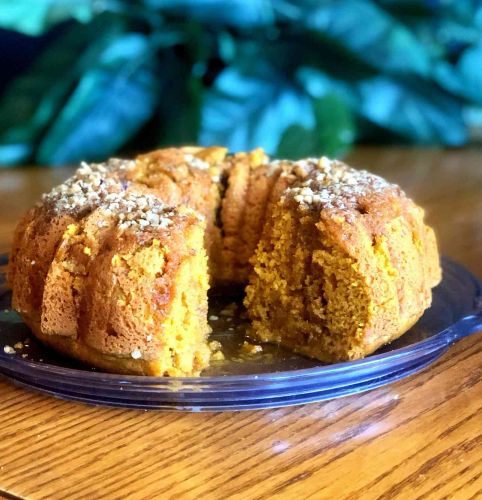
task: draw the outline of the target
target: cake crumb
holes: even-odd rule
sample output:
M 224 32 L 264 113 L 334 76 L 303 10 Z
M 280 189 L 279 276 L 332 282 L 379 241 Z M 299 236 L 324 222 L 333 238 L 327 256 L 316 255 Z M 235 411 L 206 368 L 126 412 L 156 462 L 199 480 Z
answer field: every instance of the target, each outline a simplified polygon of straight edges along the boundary
M 222 351 L 215 351 L 211 356 L 211 360 L 214 361 L 221 361 L 225 359 L 225 357 Z
M 215 315 L 211 315 L 210 317 L 209 315 L 209 320 L 211 321 L 215 321 L 219 320 L 219 317 Z
M 218 341 L 212 341 L 209 343 L 209 347 L 211 351 L 211 360 L 220 361 L 218 360 L 223 360 L 226 358 L 225 357 L 221 350 L 222 344 Z
M 15 354 L 16 352 L 14 348 L 8 345 L 5 345 L 4 348 L 4 352 L 7 354 Z
M 18 342 L 14 344 L 14 348 L 17 349 L 23 349 L 24 347 L 23 343 L 22 342 Z
M 111 259 L 111 264 L 114 266 L 120 266 L 121 262 L 121 258 L 118 254 L 114 254 L 112 258 Z
M 214 341 L 209 342 L 209 347 L 211 351 L 221 350 L 221 343 L 218 341 L 214 340 Z
M 234 303 L 229 304 L 227 307 L 220 311 L 220 314 L 221 316 L 232 317 L 234 316 L 237 309 L 237 304 L 233 302 Z
M 263 349 L 261 345 L 254 344 L 248 343 L 250 342 L 245 341 L 242 346 L 241 348 L 244 353 L 252 355 L 259 353 L 263 351 Z
M 138 349 L 136 349 L 131 352 L 131 356 L 132 358 L 137 360 L 142 358 L 142 354 L 140 350 Z

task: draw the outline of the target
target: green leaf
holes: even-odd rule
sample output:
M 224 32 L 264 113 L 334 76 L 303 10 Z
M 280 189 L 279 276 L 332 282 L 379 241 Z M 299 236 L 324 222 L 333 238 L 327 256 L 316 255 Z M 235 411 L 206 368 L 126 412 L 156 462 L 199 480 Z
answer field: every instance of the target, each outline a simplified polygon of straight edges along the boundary
M 314 130 L 308 129 L 300 125 L 295 124 L 288 127 L 284 132 L 281 138 L 276 154 L 277 158 L 296 159 L 317 155 L 314 151 L 319 150 L 316 134 L 316 127 Z
M 256 62 L 250 60 L 245 63 L 226 68 L 217 77 L 212 88 L 207 92 L 202 113 L 200 140 L 201 144 L 208 145 L 220 144 L 234 151 L 262 147 L 269 153 L 276 153 L 283 132 L 291 125 L 298 124 L 311 129 L 314 125 L 315 119 L 309 98 L 282 74 L 275 70 L 259 58 Z
M 241 28 L 255 28 L 265 26 L 272 24 L 274 20 L 271 0 L 258 0 L 254 1 L 240 0 L 224 0 L 221 5 L 218 0 L 143 0 L 146 5 L 154 9 L 158 9 L 167 14 L 174 15 L 212 25 L 224 25 Z
M 93 17 L 95 13 L 94 9 L 96 4 L 91 0 L 0 0 L 0 27 L 21 32 L 28 35 L 39 35 L 45 32 L 54 25 L 69 19 L 74 19 L 80 22 L 85 23 L 89 22 Z
M 420 42 L 433 62 L 444 60 L 447 61 L 455 61 L 466 48 L 472 45 L 477 44 L 480 38 L 480 28 L 475 23 L 474 15 L 468 18 L 465 16 L 457 16 L 442 8 L 434 11 L 433 14 L 426 17 L 403 15 L 398 18 L 405 23 Z
M 478 45 L 470 48 L 465 51 L 459 61 L 458 60 L 457 68 L 461 81 L 464 82 L 465 96 L 477 102 L 482 103 L 482 38 Z
M 103 46 L 119 33 L 121 26 L 110 19 L 109 27 L 104 27 L 102 35 L 98 36 L 101 21 L 107 21 L 99 18 L 97 21 L 87 26 L 71 26 L 53 44 L 49 45 L 29 69 L 12 83 L 0 100 L 0 160 L 3 165 L 30 162 L 38 139 L 57 114 L 82 71 L 89 66 Z
M 455 146 L 463 145 L 467 139 L 467 132 L 463 117 L 463 108 L 459 100 L 438 89 L 433 85 L 420 80 L 405 78 L 392 78 L 381 75 L 358 84 L 357 89 L 360 101 L 357 109 L 361 116 L 409 141 L 422 144 L 435 144 L 440 143 Z
M 385 130 L 385 136 L 379 133 L 375 140 L 379 142 L 386 140 L 387 136 L 395 136 L 400 140 L 424 144 L 433 144 L 462 145 L 467 139 L 467 132 L 463 114 L 463 107 L 460 100 L 438 88 L 433 84 L 414 77 L 393 77 L 381 75 L 349 81 L 349 70 L 345 69 L 346 79 L 335 78 L 330 74 L 325 73 L 316 68 L 300 67 L 296 75 L 297 79 L 311 97 L 321 97 L 328 93 L 334 94 L 345 102 L 354 115 Z
M 464 51 L 455 66 L 446 61 L 439 61 L 435 67 L 434 71 L 434 75 L 438 83 L 454 94 L 480 104 L 482 103 L 482 42 Z
M 99 54 L 97 63 L 84 74 L 56 121 L 49 130 L 41 143 L 37 157 L 38 162 L 56 165 L 78 162 L 83 159 L 88 160 L 104 159 L 117 151 L 151 116 L 159 99 L 159 80 L 154 55 L 147 37 L 140 34 L 131 33 L 125 34 L 114 41 Z
M 305 156 L 312 155 L 317 156 L 323 154 L 328 156 L 337 157 L 342 156 L 348 152 L 355 139 L 355 124 L 352 112 L 351 112 L 347 103 L 336 94 L 328 94 L 323 97 L 315 100 L 313 105 L 316 119 L 316 126 L 313 134 L 316 140 L 314 149 Z
M 295 79 L 308 94 L 315 99 L 323 97 L 328 94 L 336 95 L 353 108 L 356 108 L 358 101 L 354 88 L 356 81 L 360 81 L 365 79 L 351 78 L 352 72 L 346 69 L 342 70 L 335 75 L 331 72 L 321 70 L 321 69 L 308 66 L 301 66 L 296 70 Z
M 324 155 L 334 157 L 343 156 L 349 149 L 354 140 L 355 130 L 352 114 L 344 101 L 339 97 L 333 94 L 328 94 L 323 97 L 313 101 L 314 112 L 316 119 L 316 124 L 314 128 L 310 129 L 297 125 L 293 125 L 287 128 L 283 134 L 277 152 L 277 157 L 294 159 L 299 158 Z
M 315 3 L 306 8 L 302 20 L 307 28 L 326 37 L 330 38 L 353 52 L 361 59 L 374 67 L 388 72 L 403 73 L 408 72 L 420 75 L 428 75 L 430 68 L 430 60 L 424 49 L 423 45 L 414 37 L 408 29 L 372 2 L 365 0 L 346 0 L 342 2 L 329 2 Z
M 424 15 L 430 18 L 439 15 L 444 15 L 461 19 L 469 19 L 474 16 L 478 2 L 471 0 L 457 0 L 456 2 L 448 1 L 432 1 L 410 0 L 376 0 L 382 7 L 396 13 L 415 13 L 419 15 Z
M 179 83 L 175 85 L 166 85 L 163 90 L 163 97 L 159 104 L 160 129 L 159 134 L 159 146 L 192 144 L 196 143 L 200 127 L 202 94 L 203 89 L 201 81 L 192 75 L 189 67 L 177 59 L 170 57 L 162 60 L 162 65 L 168 72 L 168 79 Z

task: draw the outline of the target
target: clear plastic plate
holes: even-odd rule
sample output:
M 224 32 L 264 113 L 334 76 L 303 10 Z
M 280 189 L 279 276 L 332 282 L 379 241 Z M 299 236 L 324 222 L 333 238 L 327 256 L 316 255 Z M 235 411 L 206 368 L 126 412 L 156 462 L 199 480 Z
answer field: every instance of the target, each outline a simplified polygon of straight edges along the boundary
M 482 328 L 482 283 L 460 265 L 447 259 L 443 259 L 443 281 L 434 291 L 433 304 L 415 326 L 400 338 L 363 360 L 327 365 L 290 352 L 277 346 L 263 344 L 261 352 L 250 354 L 242 348 L 248 323 L 241 308 L 242 297 L 236 290 L 224 292 L 210 298 L 210 314 L 213 331 L 212 339 L 221 341 L 226 360 L 216 362 L 198 378 L 168 378 L 131 376 L 103 373 L 60 356 L 36 341 L 17 314 L 10 309 L 10 294 L 5 288 L 4 277 L 0 271 L 0 374 L 17 384 L 65 399 L 107 406 L 185 411 L 213 411 L 269 408 L 327 400 L 372 389 L 409 376 L 427 367 L 445 352 L 453 342 Z M 14 353 L 3 352 L 5 344 L 15 349 Z M 1 256 L 0 265 L 6 263 L 6 256 Z

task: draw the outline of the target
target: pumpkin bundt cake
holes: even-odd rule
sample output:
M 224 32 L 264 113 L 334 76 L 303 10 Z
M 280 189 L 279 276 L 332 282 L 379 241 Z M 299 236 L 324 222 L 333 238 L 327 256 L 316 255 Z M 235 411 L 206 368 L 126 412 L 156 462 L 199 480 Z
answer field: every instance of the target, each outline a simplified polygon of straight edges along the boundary
M 195 376 L 209 365 L 207 293 L 210 284 L 247 284 L 245 302 L 252 325 L 252 335 L 263 341 L 280 343 L 296 351 L 327 362 L 362 358 L 406 331 L 431 303 L 431 289 L 441 278 L 434 232 L 423 223 L 423 212 L 397 187 L 374 175 L 325 158 L 296 161 L 270 161 L 262 150 L 228 155 L 224 148 L 186 148 L 158 150 L 130 161 L 113 159 L 101 164 L 82 164 L 74 176 L 53 190 L 21 220 L 16 230 L 7 278 L 13 292 L 12 304 L 39 339 L 61 352 L 109 371 L 150 375 Z

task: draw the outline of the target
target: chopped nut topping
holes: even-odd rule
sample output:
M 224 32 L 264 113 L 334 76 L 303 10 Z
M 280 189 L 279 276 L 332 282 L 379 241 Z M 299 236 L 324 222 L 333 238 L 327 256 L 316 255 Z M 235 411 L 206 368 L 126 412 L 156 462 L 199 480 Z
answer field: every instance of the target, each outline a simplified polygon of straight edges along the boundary
M 190 154 L 185 154 L 184 156 L 185 160 L 188 164 L 190 167 L 197 168 L 202 170 L 206 170 L 209 169 L 209 164 L 206 162 Z
M 245 341 L 242 346 L 241 348 L 243 352 L 247 354 L 252 355 L 259 353 L 263 351 L 263 349 L 261 345 L 252 344 L 248 342 Z
M 132 358 L 137 360 L 142 358 L 142 354 L 140 350 L 138 349 L 136 349 L 131 352 L 131 356 Z
M 50 193 L 44 194 L 42 199 L 44 204 L 52 205 L 54 210 L 58 213 L 67 211 L 68 212 L 80 213 L 88 211 L 98 206 L 106 195 L 113 191 L 117 191 L 127 188 L 120 181 L 119 173 L 123 171 L 129 170 L 135 167 L 135 162 L 130 160 L 110 159 L 106 163 L 96 164 L 88 164 L 83 161 L 74 175 L 62 184 L 53 189 Z
M 180 217 L 198 215 L 191 209 L 178 210 L 163 203 L 154 195 L 150 194 L 138 193 L 134 191 L 123 191 L 118 193 L 112 193 L 107 195 L 100 207 L 107 216 L 113 216 L 118 222 L 118 228 L 123 229 L 132 228 L 136 230 L 144 230 L 149 228 L 158 229 L 165 229 L 169 227 L 173 224 L 172 218 L 176 216 Z
M 186 209 L 182 211 L 164 204 L 154 195 L 142 192 L 137 192 L 135 186 L 123 179 L 122 173 L 135 167 L 135 161 L 112 159 L 105 163 L 97 164 L 88 164 L 83 162 L 75 175 L 43 197 L 43 203 L 48 205 L 57 213 L 70 212 L 81 216 L 97 208 L 101 210 L 107 219 L 112 217 L 121 230 L 132 229 L 139 231 L 151 228 L 156 229 L 165 229 L 172 225 L 172 219 L 174 215 L 182 216 L 195 214 L 193 210 Z M 66 231 L 65 238 L 75 235 L 78 229 L 77 225 L 71 224 Z M 191 161 L 197 169 L 209 165 L 193 156 Z M 107 227 L 111 224 L 106 220 L 101 220 L 97 222 L 97 227 Z M 90 256 L 90 250 L 87 246 L 83 252 Z
M 222 309 L 219 314 L 222 316 L 228 317 L 232 317 L 234 316 L 237 309 L 237 304 L 233 302 L 234 303 L 229 304 L 226 308 Z
M 225 357 L 221 350 L 222 346 L 220 342 L 218 341 L 212 341 L 209 343 L 209 347 L 211 351 L 211 360 L 218 361 L 223 360 L 226 358 Z
M 223 355 L 222 351 L 216 351 L 212 353 L 211 357 L 211 361 L 223 361 L 225 358 L 224 353 Z
M 297 175 L 299 181 L 287 189 L 282 198 L 283 202 L 291 198 L 299 204 L 302 209 L 315 205 L 321 208 L 332 209 L 336 208 L 345 210 L 356 206 L 359 197 L 377 191 L 381 192 L 394 186 L 377 176 L 366 171 L 354 169 L 339 161 L 324 157 L 320 159 L 310 158 L 293 163 L 292 171 Z

